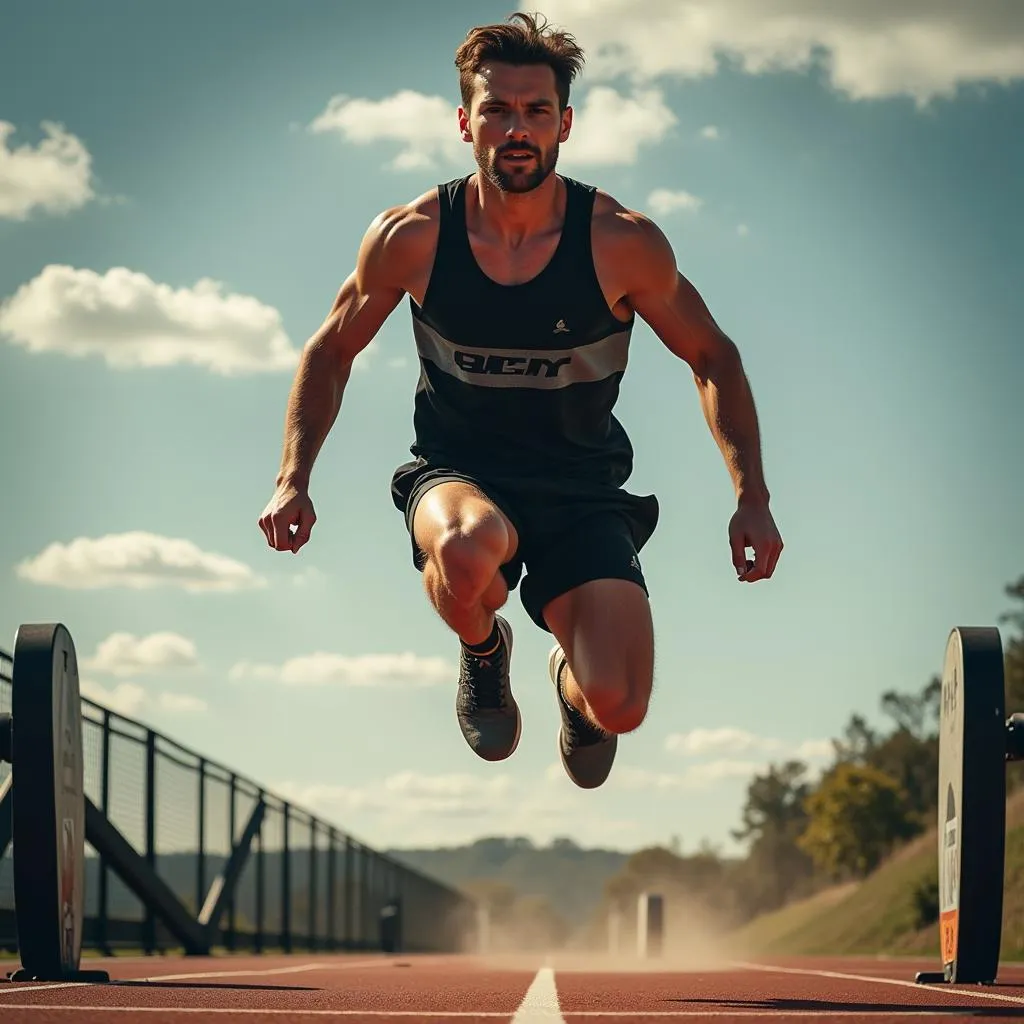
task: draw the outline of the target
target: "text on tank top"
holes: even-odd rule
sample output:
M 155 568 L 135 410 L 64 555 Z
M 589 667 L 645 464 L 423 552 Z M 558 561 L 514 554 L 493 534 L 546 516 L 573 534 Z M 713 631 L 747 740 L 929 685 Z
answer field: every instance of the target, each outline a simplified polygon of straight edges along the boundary
M 595 272 L 591 244 L 591 218 L 596 189 L 563 176 L 567 191 L 564 224 L 556 251 L 543 270 L 525 284 L 499 285 L 482 271 L 472 251 L 466 227 L 466 177 L 438 185 L 440 208 L 436 255 L 422 306 L 409 301 L 421 372 L 415 393 L 413 454 L 450 467 L 526 479 L 556 474 L 620 486 L 631 473 L 633 452 L 628 437 L 613 412 L 627 363 L 633 318 L 623 323 L 611 313 Z

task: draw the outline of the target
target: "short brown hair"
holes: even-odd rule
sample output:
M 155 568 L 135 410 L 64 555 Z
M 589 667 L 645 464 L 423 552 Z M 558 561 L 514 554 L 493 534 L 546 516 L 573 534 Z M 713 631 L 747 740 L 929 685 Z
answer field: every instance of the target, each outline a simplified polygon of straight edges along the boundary
M 549 28 L 545 18 L 541 23 L 540 16 L 520 13 L 510 15 L 507 24 L 502 23 L 475 27 L 469 31 L 465 40 L 456 50 L 455 64 L 459 71 L 461 94 L 464 106 L 468 109 L 473 95 L 476 75 L 482 64 L 489 60 L 516 65 L 548 64 L 554 72 L 560 109 L 564 111 L 568 105 L 571 82 L 583 70 L 584 53 L 570 33 Z

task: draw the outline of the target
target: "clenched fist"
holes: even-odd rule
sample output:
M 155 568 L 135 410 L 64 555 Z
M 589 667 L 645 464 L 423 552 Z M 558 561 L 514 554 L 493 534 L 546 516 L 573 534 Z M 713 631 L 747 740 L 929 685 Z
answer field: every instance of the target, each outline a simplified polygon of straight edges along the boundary
M 306 490 L 291 483 L 283 483 L 278 486 L 259 519 L 259 525 L 270 546 L 276 550 L 297 552 L 309 539 L 316 517 L 312 502 Z

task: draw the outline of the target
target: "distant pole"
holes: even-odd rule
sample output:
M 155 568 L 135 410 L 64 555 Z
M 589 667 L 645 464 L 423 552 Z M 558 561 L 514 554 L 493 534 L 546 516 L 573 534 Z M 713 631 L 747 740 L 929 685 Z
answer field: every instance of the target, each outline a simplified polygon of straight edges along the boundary
M 662 895 L 651 893 L 644 893 L 639 896 L 637 930 L 637 953 L 640 958 L 656 957 L 661 955 L 663 944 L 664 903 Z

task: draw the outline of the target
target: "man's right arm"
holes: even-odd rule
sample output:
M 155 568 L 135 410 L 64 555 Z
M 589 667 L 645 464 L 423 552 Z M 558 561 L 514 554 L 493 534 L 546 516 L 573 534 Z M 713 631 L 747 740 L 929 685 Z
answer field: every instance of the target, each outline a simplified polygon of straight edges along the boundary
M 354 359 L 367 347 L 404 295 L 403 281 L 407 280 L 408 247 L 402 237 L 408 209 L 404 207 L 382 212 L 368 227 L 359 249 L 356 266 L 338 292 L 330 313 L 304 346 L 288 400 L 282 457 L 276 485 L 306 491 L 315 460 L 337 418 Z

